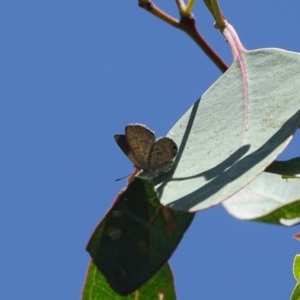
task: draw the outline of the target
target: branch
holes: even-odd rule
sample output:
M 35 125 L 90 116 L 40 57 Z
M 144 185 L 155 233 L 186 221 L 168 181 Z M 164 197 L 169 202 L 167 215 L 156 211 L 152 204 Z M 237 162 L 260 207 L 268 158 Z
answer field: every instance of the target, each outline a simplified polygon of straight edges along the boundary
M 161 10 L 150 0 L 138 0 L 139 6 L 152 14 L 160 19 L 176 28 L 181 30 L 188 34 L 204 52 L 223 73 L 229 68 L 220 57 L 213 49 L 205 40 L 197 29 L 196 26 L 196 21 L 194 17 L 190 13 L 190 11 L 194 2 L 190 0 L 186 7 L 183 0 L 176 0 L 179 10 L 181 16 L 180 21 L 173 17 L 167 14 Z
M 176 19 L 167 14 L 161 10 L 150 1 L 146 0 L 138 0 L 138 4 L 139 6 L 152 14 L 165 22 L 177 28 L 179 27 L 179 21 Z

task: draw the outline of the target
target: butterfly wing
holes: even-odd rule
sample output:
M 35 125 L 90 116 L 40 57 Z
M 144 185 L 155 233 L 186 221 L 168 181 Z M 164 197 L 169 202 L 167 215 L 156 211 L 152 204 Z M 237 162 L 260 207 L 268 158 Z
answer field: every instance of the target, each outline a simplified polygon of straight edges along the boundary
M 155 137 L 154 133 L 150 129 L 145 126 L 141 124 L 130 124 L 125 127 L 125 134 L 127 143 L 129 150 L 126 155 L 127 155 L 138 169 L 142 169 L 146 170 L 149 169 L 148 162 L 148 158 L 153 145 L 155 141 Z
M 136 162 L 134 160 L 134 156 L 133 158 L 130 147 L 128 143 L 125 135 L 121 134 L 115 134 L 114 137 L 116 142 L 123 152 L 133 163 L 135 166 Z
M 152 147 L 152 148 L 149 155 L 148 162 L 149 168 L 153 171 L 158 174 L 165 171 L 170 168 L 173 162 L 173 160 L 176 155 L 178 151 L 178 148 L 175 142 L 171 139 L 167 137 L 164 137 L 157 140 Z

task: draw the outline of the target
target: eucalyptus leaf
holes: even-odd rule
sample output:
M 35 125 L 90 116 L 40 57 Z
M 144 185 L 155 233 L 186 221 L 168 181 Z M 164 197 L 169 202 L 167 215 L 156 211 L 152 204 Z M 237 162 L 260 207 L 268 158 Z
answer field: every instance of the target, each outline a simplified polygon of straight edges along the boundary
M 300 287 L 299 283 L 300 275 L 300 255 L 298 254 L 297 254 L 294 259 L 293 267 L 293 271 L 294 277 L 297 282 L 292 294 L 290 298 L 290 300 L 299 300 L 300 298 Z
M 290 141 L 300 122 L 300 54 L 279 49 L 261 49 L 241 52 L 241 56 L 244 66 L 243 77 L 239 61 L 235 60 L 231 66 L 183 116 L 167 134 L 180 146 L 174 165 L 173 171 L 165 177 L 163 182 L 156 186 L 161 203 L 175 209 L 194 212 L 205 209 L 218 204 L 234 194 L 260 174 L 284 149 Z
M 298 254 L 297 254 L 294 259 L 293 268 L 293 272 L 295 280 L 299 282 L 300 280 L 300 255 Z
M 266 171 L 283 175 L 285 177 L 290 177 L 299 178 L 300 176 L 300 158 L 298 157 L 285 161 L 274 161 L 271 165 L 267 167 Z
M 82 300 L 101 300 L 105 299 L 122 300 L 137 300 L 135 299 L 144 300 L 162 299 L 167 300 L 176 300 L 176 297 L 174 284 L 173 275 L 169 264 L 167 263 L 163 266 L 160 269 L 153 277 L 138 290 L 126 296 L 122 296 L 117 293 L 111 288 L 107 282 L 105 277 L 97 268 L 91 261 L 90 263 L 86 277 L 86 279 L 82 293 Z
M 168 260 L 176 248 L 193 219 L 194 215 L 186 212 L 174 211 L 160 204 L 153 186 L 150 182 L 139 178 L 135 178 L 129 182 L 126 189 L 120 192 L 111 208 L 106 215 L 97 226 L 88 243 L 87 250 L 92 258 L 93 262 L 106 279 L 112 289 L 119 294 L 125 296 L 141 288 L 151 277 L 155 275 Z
M 290 298 L 290 300 L 300 300 L 300 286 L 298 282 L 294 288 L 293 292 Z
M 289 226 L 294 225 L 300 222 L 300 181 L 296 179 L 283 179 L 280 175 L 264 172 L 248 185 L 235 194 L 227 200 L 222 203 L 226 210 L 232 215 L 237 218 L 245 220 L 254 220 L 271 223 Z

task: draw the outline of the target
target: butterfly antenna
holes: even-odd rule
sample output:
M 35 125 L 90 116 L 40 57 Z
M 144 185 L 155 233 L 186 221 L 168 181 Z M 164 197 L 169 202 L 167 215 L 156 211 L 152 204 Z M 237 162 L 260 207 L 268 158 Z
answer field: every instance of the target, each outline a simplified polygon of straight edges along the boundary
M 115 179 L 115 182 L 122 180 L 129 177 L 130 176 L 132 175 L 130 174 L 128 175 L 127 175 L 123 177 Z

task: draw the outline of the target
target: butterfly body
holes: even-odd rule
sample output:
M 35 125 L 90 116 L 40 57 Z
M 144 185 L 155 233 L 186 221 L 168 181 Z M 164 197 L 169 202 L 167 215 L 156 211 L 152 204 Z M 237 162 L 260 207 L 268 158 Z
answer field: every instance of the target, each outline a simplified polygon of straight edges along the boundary
M 118 134 L 114 136 L 117 143 L 122 150 L 133 163 L 136 168 L 140 170 L 139 177 L 145 179 L 150 180 L 167 171 L 171 166 L 178 150 L 176 143 L 171 139 L 167 137 L 163 137 L 156 140 L 154 132 L 142 124 L 130 124 L 125 127 L 125 135 L 120 135 Z

